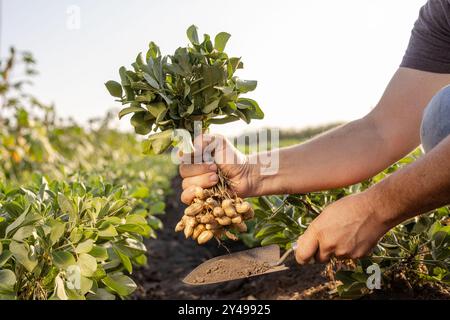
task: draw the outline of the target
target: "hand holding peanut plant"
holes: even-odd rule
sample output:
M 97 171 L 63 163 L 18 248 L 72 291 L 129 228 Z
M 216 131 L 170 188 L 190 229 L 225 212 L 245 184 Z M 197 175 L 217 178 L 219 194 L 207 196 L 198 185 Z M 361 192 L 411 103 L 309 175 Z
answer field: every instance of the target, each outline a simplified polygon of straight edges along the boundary
M 257 82 L 240 79 L 234 75 L 237 69 L 244 68 L 240 58 L 229 56 L 223 51 L 230 37 L 228 33 L 222 32 L 216 35 L 213 43 L 209 35 L 205 34 L 201 43 L 197 33 L 197 27 L 193 25 L 186 31 L 191 45 L 177 49 L 173 55 L 161 56 L 160 50 L 156 44 L 151 41 L 145 60 L 140 53 L 132 65 L 133 71 L 121 67 L 119 71 L 121 82 L 109 81 L 105 84 L 111 95 L 124 105 L 130 105 L 119 112 L 119 118 L 132 113 L 131 121 L 136 133 L 144 135 L 154 132 L 142 143 L 144 154 L 160 154 L 172 146 L 179 146 L 183 152 L 190 152 L 194 150 L 191 141 L 183 141 L 183 137 L 192 136 L 198 124 L 201 132 L 206 132 L 210 124 L 223 124 L 241 119 L 248 123 L 253 119 L 261 119 L 265 116 L 256 101 L 240 95 L 252 91 L 256 88 Z M 244 220 L 253 218 L 253 211 L 248 203 L 237 197 L 225 175 L 218 169 L 218 185 L 205 190 L 200 188 L 196 189 L 196 197 L 186 210 L 185 215 L 177 226 L 176 231 L 184 230 L 186 237 L 192 237 L 202 244 L 209 240 L 214 236 L 218 239 L 224 235 L 233 239 L 237 239 L 228 229 L 234 229 L 243 232 L 246 228 Z

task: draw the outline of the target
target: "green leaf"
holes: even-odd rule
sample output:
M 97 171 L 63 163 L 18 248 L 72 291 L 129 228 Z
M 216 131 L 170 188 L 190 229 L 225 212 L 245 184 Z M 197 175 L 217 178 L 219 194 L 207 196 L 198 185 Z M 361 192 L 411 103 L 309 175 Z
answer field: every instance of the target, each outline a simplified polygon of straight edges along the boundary
M 94 240 L 90 239 L 88 239 L 84 241 L 80 243 L 79 243 L 75 249 L 75 252 L 79 254 L 83 253 L 87 253 L 92 250 L 94 244 Z
M 117 228 L 120 232 L 124 232 L 135 233 L 141 235 L 145 237 L 149 237 L 151 231 L 149 226 L 147 225 L 128 224 L 124 224 L 117 227 Z
M 92 256 L 88 254 L 84 253 L 83 253 L 79 255 L 77 263 L 80 268 L 81 272 L 83 276 L 89 277 L 93 275 L 97 268 L 97 263 L 96 259 Z
M 157 46 L 153 41 L 149 43 L 149 49 L 146 56 L 147 60 L 148 60 L 151 58 L 155 59 L 160 56 L 160 50 L 158 46 Z
M 98 288 L 95 293 L 96 294 L 90 293 L 87 296 L 88 301 L 89 300 L 115 300 L 115 295 L 112 294 L 105 289 L 101 288 Z
M 36 230 L 36 228 L 32 225 L 27 225 L 29 226 L 20 227 L 14 234 L 12 238 L 13 239 L 17 241 L 22 241 L 27 238 L 31 237 Z
M 227 117 L 217 118 L 213 118 L 208 120 L 208 123 L 213 124 L 224 124 L 237 121 L 241 119 L 240 118 L 235 116 L 225 116 Z
M 151 204 L 150 209 L 150 214 L 154 215 L 157 214 L 163 214 L 165 209 L 165 202 L 161 201 Z
M 150 193 L 150 191 L 148 187 L 144 186 L 141 186 L 136 189 L 135 189 L 131 195 L 131 197 L 135 198 L 142 199 L 149 197 Z
M 103 283 L 109 288 L 121 296 L 127 296 L 134 292 L 137 287 L 133 280 L 130 278 L 122 274 L 112 274 L 114 275 L 109 275 L 103 279 L 102 280 Z
M 25 243 L 19 243 L 15 241 L 11 241 L 9 248 L 12 254 L 16 261 L 22 265 L 31 273 L 37 265 L 38 261 L 33 247 Z
M 284 243 L 288 241 L 282 234 L 275 234 L 264 238 L 261 242 L 261 246 L 265 246 L 271 244 L 280 244 Z
M 257 86 L 257 81 L 253 80 L 243 80 L 238 78 L 237 80 L 236 78 L 236 87 L 240 92 L 245 93 L 255 90 Z
M 60 208 L 62 212 L 69 215 L 69 221 L 72 225 L 76 224 L 78 216 L 73 203 L 63 194 L 62 193 L 58 193 L 57 197 L 57 201 Z
M 156 89 L 159 89 L 160 87 L 159 82 L 158 84 L 157 80 L 150 75 L 146 73 L 144 73 L 144 78 L 148 83 L 150 86 Z
M 262 119 L 264 118 L 264 114 L 263 112 L 256 101 L 248 98 L 239 98 L 237 101 L 237 105 L 239 109 L 244 110 L 248 112 L 247 115 L 251 117 L 251 119 Z
M 68 296 L 67 295 L 65 286 L 64 282 L 59 275 L 55 278 L 55 285 L 54 292 L 51 298 L 49 299 L 54 300 L 69 300 Z
M 233 57 L 229 59 L 227 63 L 227 67 L 228 79 L 231 79 L 237 69 L 243 67 L 241 60 L 241 58 Z
M 202 109 L 202 111 L 204 114 L 208 114 L 217 109 L 220 101 L 220 99 L 216 99 L 207 105 Z
M 122 66 L 119 70 L 119 74 L 121 79 L 121 82 L 122 86 L 130 86 L 131 84 L 126 72 L 127 71 L 125 67 Z
M 65 229 L 66 224 L 62 222 L 52 219 L 48 223 L 51 228 L 50 235 L 50 241 L 52 245 L 57 243 L 61 238 L 64 235 Z
M 77 264 L 74 257 L 70 252 L 66 251 L 54 251 L 52 254 L 53 264 L 60 269 L 67 269 L 69 266 Z
M 148 137 L 148 139 L 143 141 L 142 143 L 142 147 L 144 154 L 159 154 L 163 152 L 171 145 L 172 139 L 173 130 L 169 129 L 152 135 Z
M 3 265 L 7 263 L 10 258 L 12 257 L 12 253 L 8 250 L 4 250 L 0 255 L 0 268 L 4 266 Z
M 145 135 L 148 134 L 152 130 L 153 120 L 151 119 L 146 120 L 146 113 L 140 112 L 136 113 L 131 117 L 130 122 L 135 129 L 135 133 Z
M 215 36 L 214 47 L 217 51 L 222 52 L 223 52 L 229 39 L 231 36 L 231 35 L 225 32 L 221 32 Z
M 117 236 L 118 234 L 115 227 L 113 225 L 109 224 L 108 224 L 102 228 L 98 231 L 98 236 L 104 238 L 108 238 Z
M 161 102 L 158 102 L 154 103 L 150 103 L 147 107 L 147 108 L 150 113 L 154 118 L 158 118 L 162 112 L 164 112 L 167 108 L 165 103 Z
M 147 258 L 145 254 L 142 254 L 138 256 L 133 259 L 134 263 L 140 266 L 144 266 L 147 265 Z
M 187 30 L 187 32 L 186 33 L 189 40 L 192 44 L 197 45 L 199 44 L 199 40 L 197 31 L 198 29 L 195 25 L 191 25 Z
M 113 81 L 112 80 L 107 82 L 106 81 L 105 85 L 110 94 L 114 97 L 121 98 L 123 93 L 121 84 L 117 83 L 119 82 Z
M 119 114 L 119 119 L 120 119 L 124 116 L 131 113 L 146 112 L 146 110 L 144 108 L 136 106 L 132 106 L 125 108 L 120 111 Z
M 13 288 L 17 280 L 15 274 L 10 270 L 0 270 L 0 289 L 1 291 L 2 287 L 7 288 Z
M 9 224 L 5 231 L 6 236 L 8 236 L 11 231 L 21 226 L 25 221 L 29 211 L 29 208 L 28 208 L 22 213 L 21 213 L 19 217 L 14 220 L 11 224 Z
M 92 249 L 88 252 L 91 256 L 95 257 L 97 261 L 104 261 L 108 259 L 108 256 L 107 249 L 101 246 L 95 245 L 94 245 Z
M 132 272 L 132 266 L 130 258 L 122 252 L 116 247 L 113 248 L 113 249 L 120 259 L 124 267 L 128 272 L 130 275 Z

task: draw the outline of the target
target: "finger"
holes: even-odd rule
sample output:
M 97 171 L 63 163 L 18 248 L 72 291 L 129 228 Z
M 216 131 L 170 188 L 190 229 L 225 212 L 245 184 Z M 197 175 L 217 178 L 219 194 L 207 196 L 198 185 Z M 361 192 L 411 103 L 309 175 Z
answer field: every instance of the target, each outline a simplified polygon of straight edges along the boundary
M 212 173 L 208 173 L 191 177 L 190 177 L 183 179 L 182 186 L 183 190 L 184 190 L 192 186 L 199 186 L 203 188 L 208 188 L 214 186 L 218 181 L 218 175 L 214 172 Z
M 307 229 L 305 233 L 298 238 L 297 243 L 297 248 L 295 252 L 296 259 L 299 264 L 307 264 L 314 256 L 319 247 L 319 243 L 315 233 Z
M 181 200 L 184 204 L 189 205 L 191 204 L 195 197 L 195 186 L 191 186 L 183 191 L 181 195 Z
M 183 164 L 179 166 L 179 171 L 180 175 L 182 178 L 186 178 L 206 174 L 204 173 L 209 173 L 216 172 L 217 170 L 217 165 L 215 164 L 208 164 L 205 163 L 201 164 L 197 164 L 191 165 L 187 164 Z
M 327 250 L 323 249 L 320 248 L 320 244 L 319 246 L 319 250 L 316 252 L 315 256 L 315 260 L 318 262 L 322 263 L 326 263 L 330 260 L 331 256 L 331 252 Z

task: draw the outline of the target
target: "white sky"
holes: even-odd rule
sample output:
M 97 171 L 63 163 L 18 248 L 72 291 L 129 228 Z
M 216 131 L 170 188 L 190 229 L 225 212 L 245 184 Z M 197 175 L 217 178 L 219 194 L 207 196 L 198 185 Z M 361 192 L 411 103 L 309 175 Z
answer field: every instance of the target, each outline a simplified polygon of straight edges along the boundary
M 398 66 L 408 42 L 411 29 L 425 0 L 321 0 L 272 1 L 256 0 L 171 0 L 167 1 L 111 0 L 3 0 L 1 46 L 1 55 L 5 56 L 7 48 L 11 45 L 32 51 L 37 59 L 41 74 L 36 80 L 32 91 L 46 102 L 55 101 L 59 113 L 64 116 L 70 115 L 82 122 L 91 117 L 101 115 L 112 106 L 117 106 L 104 88 L 104 81 L 118 78 L 118 67 L 134 62 L 137 52 L 145 50 L 149 41 L 153 40 L 160 46 L 163 54 L 171 53 L 179 46 L 187 44 L 185 29 L 195 23 L 201 31 L 213 35 L 224 30 L 232 34 L 227 48 L 229 53 L 243 58 L 245 69 L 238 74 L 245 79 L 255 79 L 259 82 L 257 90 L 248 96 L 257 100 L 266 114 L 265 120 L 253 122 L 249 128 L 243 123 L 233 123 L 214 130 L 228 134 L 237 133 L 245 129 L 264 126 L 301 127 L 354 119 L 364 115 L 376 104 L 388 81 Z M 78 5 L 81 11 L 81 29 L 69 30 L 66 26 L 69 5 Z M 129 128 L 127 121 L 123 120 L 122 128 Z

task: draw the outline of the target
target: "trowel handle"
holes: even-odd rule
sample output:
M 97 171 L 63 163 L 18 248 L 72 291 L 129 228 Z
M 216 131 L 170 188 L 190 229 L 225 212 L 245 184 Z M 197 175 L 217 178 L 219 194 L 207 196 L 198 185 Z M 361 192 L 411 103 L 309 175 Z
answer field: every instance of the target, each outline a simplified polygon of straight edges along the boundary
M 296 241 L 292 243 L 291 244 L 291 248 L 286 251 L 277 262 L 276 264 L 277 266 L 282 264 L 291 253 L 295 252 L 295 251 L 297 248 L 297 243 Z M 307 263 L 310 264 L 314 264 L 315 262 L 314 257 Z

